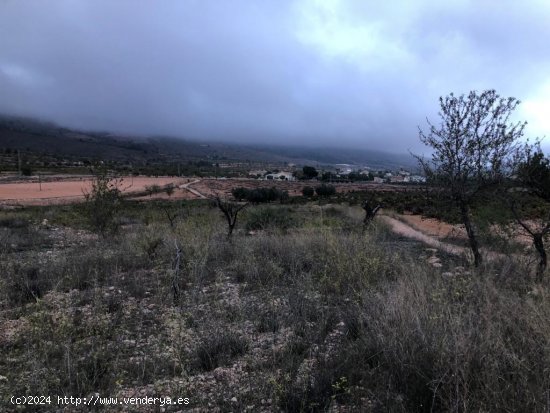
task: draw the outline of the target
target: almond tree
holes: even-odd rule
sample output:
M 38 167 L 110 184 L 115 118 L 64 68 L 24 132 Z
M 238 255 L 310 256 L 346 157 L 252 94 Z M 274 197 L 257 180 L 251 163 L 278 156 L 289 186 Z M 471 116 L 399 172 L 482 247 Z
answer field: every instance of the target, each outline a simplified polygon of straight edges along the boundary
M 510 118 L 520 101 L 512 97 L 502 98 L 493 90 L 487 90 L 481 93 L 472 90 L 468 95 L 456 96 L 452 94 L 439 98 L 441 123 L 437 126 L 427 120 L 428 126 L 426 132 L 419 128 L 420 141 L 433 150 L 431 160 L 417 157 L 431 184 L 442 188 L 439 192 L 447 196 L 458 209 L 467 233 L 474 260 L 475 266 L 479 266 L 482 262 L 476 231 L 471 219 L 471 206 L 480 193 L 501 183 L 508 172 L 507 163 L 518 145 L 526 124 L 525 122 L 511 122 Z
M 213 198 L 215 204 L 222 213 L 226 219 L 228 227 L 228 232 L 227 236 L 230 240 L 237 221 L 238 213 L 248 206 L 248 202 L 246 203 L 239 203 L 227 200 L 221 198 L 218 195 Z
M 541 282 L 547 266 L 547 255 L 545 250 L 544 241 L 550 233 L 550 159 L 545 156 L 537 143 L 533 148 L 527 145 L 519 153 L 518 160 L 514 163 L 515 177 L 513 184 L 512 191 L 508 191 L 508 199 L 515 219 L 532 239 L 535 248 L 539 256 L 536 273 L 537 281 Z M 525 203 L 526 194 L 537 200 L 538 210 L 537 217 L 526 218 L 525 212 L 521 210 Z

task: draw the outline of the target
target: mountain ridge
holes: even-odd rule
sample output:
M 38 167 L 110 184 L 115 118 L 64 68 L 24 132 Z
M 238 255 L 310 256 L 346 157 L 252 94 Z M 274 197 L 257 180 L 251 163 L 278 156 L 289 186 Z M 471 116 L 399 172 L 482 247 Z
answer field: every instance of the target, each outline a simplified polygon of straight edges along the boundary
M 178 162 L 207 160 L 219 162 L 233 162 L 329 165 L 346 164 L 367 165 L 371 167 L 393 169 L 400 167 L 413 167 L 416 163 L 411 155 L 397 154 L 361 149 L 341 149 L 343 148 L 248 144 L 200 141 L 164 136 L 135 136 L 98 131 L 84 131 L 60 126 L 52 122 L 16 116 L 0 115 L 0 148 L 39 153 L 61 157 L 143 164 L 150 162 Z

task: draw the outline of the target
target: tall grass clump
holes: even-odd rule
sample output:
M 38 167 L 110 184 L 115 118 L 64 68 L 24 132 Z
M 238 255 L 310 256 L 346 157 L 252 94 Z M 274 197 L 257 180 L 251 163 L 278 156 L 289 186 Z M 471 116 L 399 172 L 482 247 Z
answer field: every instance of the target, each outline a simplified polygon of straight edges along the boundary
M 291 212 L 291 208 L 273 207 L 259 207 L 251 209 L 247 212 L 245 226 L 247 231 L 256 230 L 287 230 L 298 225 L 299 223 L 298 219 Z
M 349 340 L 344 342 L 328 364 L 324 362 L 311 374 L 317 378 L 316 383 L 343 377 L 354 392 L 350 391 L 347 400 L 369 395 L 373 404 L 391 411 L 414 411 L 421 412 L 444 411 L 458 412 L 471 411 L 547 411 L 549 407 L 548 391 L 550 384 L 550 327 L 547 322 L 550 316 L 550 296 L 545 290 L 525 295 L 503 288 L 492 277 L 460 276 L 450 279 L 445 279 L 420 266 L 400 266 L 400 276 L 371 290 L 363 290 L 363 298 L 359 308 L 348 319 Z M 314 401 L 327 403 L 335 395 L 331 389 L 321 399 L 314 384 L 307 392 L 318 395 Z

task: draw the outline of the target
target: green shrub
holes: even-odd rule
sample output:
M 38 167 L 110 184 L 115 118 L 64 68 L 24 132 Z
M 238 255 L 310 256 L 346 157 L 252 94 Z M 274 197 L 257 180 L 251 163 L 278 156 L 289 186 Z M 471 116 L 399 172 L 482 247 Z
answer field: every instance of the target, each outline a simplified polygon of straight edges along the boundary
M 272 202 L 278 200 L 282 202 L 288 200 L 289 196 L 288 192 L 280 190 L 275 187 L 267 188 L 263 187 L 259 188 L 249 189 L 242 187 L 237 187 L 232 190 L 232 194 L 234 198 L 240 201 L 245 200 L 255 204 Z
M 323 197 L 328 197 L 334 195 L 336 192 L 335 186 L 331 185 L 322 184 L 322 185 L 316 187 L 315 190 L 318 196 Z
M 92 229 L 104 235 L 109 232 L 116 232 L 118 228 L 117 215 L 121 207 L 122 199 L 120 187 L 123 178 L 110 177 L 105 169 L 96 172 L 92 180 L 92 186 L 91 191 L 85 193 L 85 201 L 84 208 L 87 218 Z
M 304 186 L 306 187 L 303 187 L 302 192 L 303 196 L 309 198 L 313 197 L 314 193 L 315 195 L 315 191 L 312 187 L 308 186 Z
M 165 185 L 164 190 L 169 197 L 171 197 L 173 194 L 175 190 L 175 185 L 172 183 Z

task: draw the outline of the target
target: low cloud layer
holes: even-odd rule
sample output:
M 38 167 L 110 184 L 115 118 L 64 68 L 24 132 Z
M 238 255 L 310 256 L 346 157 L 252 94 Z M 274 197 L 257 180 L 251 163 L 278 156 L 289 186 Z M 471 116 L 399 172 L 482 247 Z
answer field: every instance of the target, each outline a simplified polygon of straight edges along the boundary
M 437 98 L 442 95 L 494 88 L 504 96 L 515 96 L 523 101 L 516 119 L 528 120 L 527 136 L 550 135 L 550 5 L 545 1 L 401 1 L 330 0 L 270 1 L 167 0 L 160 2 L 140 0 L 55 0 L 4 0 L 0 4 L 0 112 L 39 117 L 75 127 L 141 134 L 163 134 L 197 139 L 368 148 L 397 152 L 419 149 L 417 126 L 424 125 L 426 116 L 437 121 Z

